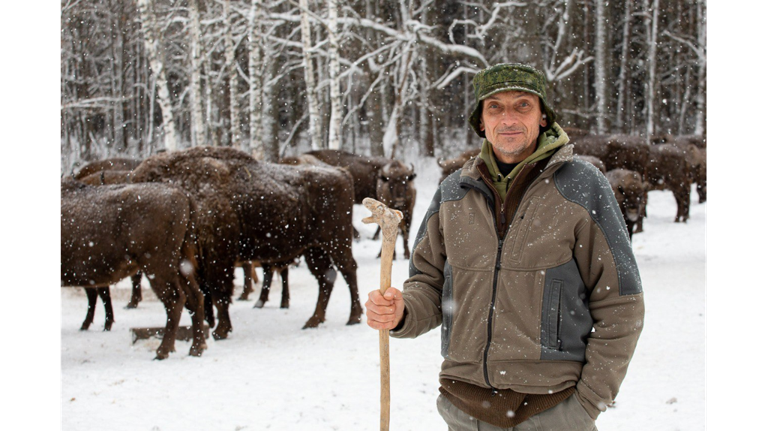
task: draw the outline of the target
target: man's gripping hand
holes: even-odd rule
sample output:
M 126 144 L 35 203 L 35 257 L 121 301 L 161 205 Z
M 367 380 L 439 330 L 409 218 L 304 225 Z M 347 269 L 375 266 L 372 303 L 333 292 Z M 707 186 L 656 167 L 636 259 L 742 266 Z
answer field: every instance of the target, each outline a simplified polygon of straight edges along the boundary
M 368 296 L 368 301 L 365 303 L 367 319 L 367 324 L 374 329 L 383 329 L 390 330 L 395 328 L 399 324 L 403 317 L 404 311 L 404 302 L 402 292 L 394 287 L 390 287 L 383 295 L 377 290 L 371 291 Z

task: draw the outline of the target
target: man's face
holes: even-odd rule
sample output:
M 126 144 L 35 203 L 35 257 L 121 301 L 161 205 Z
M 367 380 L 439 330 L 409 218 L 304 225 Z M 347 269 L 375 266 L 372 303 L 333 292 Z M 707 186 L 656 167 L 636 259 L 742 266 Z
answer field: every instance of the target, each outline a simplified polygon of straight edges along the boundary
M 480 124 L 480 130 L 485 132 L 486 138 L 492 145 L 495 155 L 502 163 L 517 163 L 522 161 L 535 151 L 540 126 L 546 126 L 546 120 L 541 110 L 539 97 L 531 93 L 519 91 L 507 91 L 492 95 L 483 100 L 483 106 Z

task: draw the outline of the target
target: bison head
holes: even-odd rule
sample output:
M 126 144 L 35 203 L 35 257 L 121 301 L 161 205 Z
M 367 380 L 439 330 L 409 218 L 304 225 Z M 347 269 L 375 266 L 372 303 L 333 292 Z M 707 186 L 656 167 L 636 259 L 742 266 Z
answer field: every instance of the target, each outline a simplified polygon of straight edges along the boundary
M 413 180 L 416 176 L 413 165 L 409 167 L 397 160 L 393 160 L 381 168 L 378 176 L 376 189 L 377 199 L 389 207 L 400 210 L 405 210 L 412 206 L 414 202 L 415 190 Z
M 626 179 L 626 181 L 615 189 L 614 194 L 621 209 L 627 219 L 635 223 L 642 215 L 645 204 L 645 198 L 648 187 L 648 185 L 642 181 L 638 173 L 632 172 L 632 176 Z

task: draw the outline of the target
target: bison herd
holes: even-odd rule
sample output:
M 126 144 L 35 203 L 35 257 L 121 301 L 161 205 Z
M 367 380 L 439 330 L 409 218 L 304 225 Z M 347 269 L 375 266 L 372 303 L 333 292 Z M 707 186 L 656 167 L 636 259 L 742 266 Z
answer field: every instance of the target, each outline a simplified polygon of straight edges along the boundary
M 625 220 L 630 238 L 643 230 L 642 224 L 647 200 L 647 192 L 653 190 L 671 190 L 677 203 L 677 211 L 674 222 L 685 222 L 689 217 L 690 200 L 692 184 L 695 183 L 700 204 L 706 201 L 706 140 L 701 136 L 685 135 L 681 136 L 661 135 L 652 137 L 650 145 L 643 137 L 623 135 L 594 135 L 582 130 L 565 128 L 573 144 L 575 157 L 593 164 L 608 178 Z M 453 172 L 459 169 L 469 160 L 480 153 L 480 148 L 466 151 L 456 158 L 437 162 L 442 170 L 441 181 Z
M 61 285 L 85 287 L 90 302 L 83 330 L 92 323 L 97 294 L 102 297 L 107 312 L 106 331 L 114 321 L 108 286 L 126 277 L 133 277 L 134 287 L 130 306 L 135 307 L 141 299 L 140 281 L 143 273 L 168 314 L 163 339 L 156 352 L 156 359 L 164 359 L 173 351 L 176 333 L 184 306 L 191 315 L 194 336 L 189 355 L 200 356 L 205 349 L 204 321 L 214 328 L 213 339 L 225 339 L 232 330 L 229 308 L 233 294 L 234 267 L 241 266 L 248 277 L 241 300 L 248 297 L 252 265 L 261 265 L 264 270 L 264 286 L 255 307 L 261 307 L 267 301 L 273 269 L 281 273 L 283 280 L 282 308 L 289 305 L 287 274 L 289 266 L 302 256 L 320 286 L 316 309 L 303 328 L 316 327 L 325 320 L 325 312 L 338 270 L 349 287 L 352 302 L 348 324 L 360 323 L 363 311 L 359 299 L 355 260 L 352 254 L 352 205 L 371 195 L 406 214 L 401 227 L 406 245 L 415 198 L 414 170 L 399 161 L 328 150 L 312 152 L 277 164 L 258 161 L 238 150 L 219 147 L 197 147 L 186 150 L 156 154 L 142 161 L 115 158 L 91 163 L 61 181 Z
M 245 284 L 240 300 L 248 300 L 255 266 L 263 267 L 264 283 L 254 308 L 261 308 L 268 299 L 273 271 L 282 274 L 281 309 L 289 306 L 288 269 L 302 257 L 320 287 L 316 307 L 303 328 L 312 328 L 322 324 L 338 270 L 350 288 L 351 306 L 348 324 L 360 323 L 362 314 L 352 242 L 359 235 L 352 226 L 352 208 L 366 197 L 372 197 L 405 214 L 401 224 L 405 258 L 409 257 L 408 239 L 416 194 L 414 168 L 394 159 L 362 156 L 335 150 L 313 151 L 275 163 L 261 162 L 240 151 L 221 147 L 197 147 L 186 150 L 160 153 L 143 160 L 115 158 L 91 163 L 61 181 L 61 285 L 85 287 L 89 304 L 82 331 L 91 325 L 98 296 L 102 298 L 106 312 L 105 331 L 115 322 L 108 286 L 130 276 L 134 288 L 127 308 L 135 308 L 141 300 L 140 280 L 145 275 L 168 315 L 162 341 L 156 352 L 156 359 L 165 359 L 173 350 L 181 315 L 185 307 L 192 319 L 193 342 L 189 354 L 199 357 L 206 348 L 204 321 L 212 327 L 214 340 L 226 339 L 233 326 L 229 315 L 235 267 L 243 267 Z M 696 184 L 700 203 L 706 201 L 706 141 L 698 136 L 655 136 L 649 145 L 643 138 L 619 135 L 593 135 L 568 128 L 575 155 L 603 172 L 611 185 L 626 222 L 629 236 L 641 232 L 648 190 L 672 190 L 677 203 L 676 222 L 688 220 L 692 183 Z M 451 160 L 440 161 L 444 179 L 480 152 L 472 149 Z

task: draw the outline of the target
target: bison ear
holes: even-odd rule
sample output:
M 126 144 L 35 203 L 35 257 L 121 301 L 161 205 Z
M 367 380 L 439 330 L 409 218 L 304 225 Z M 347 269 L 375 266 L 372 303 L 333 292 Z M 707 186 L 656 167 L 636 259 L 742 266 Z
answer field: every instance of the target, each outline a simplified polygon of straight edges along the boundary
M 415 174 L 417 173 L 414 173 L 412 174 L 407 177 L 408 182 L 409 181 L 411 181 L 415 179 L 417 175 Z

